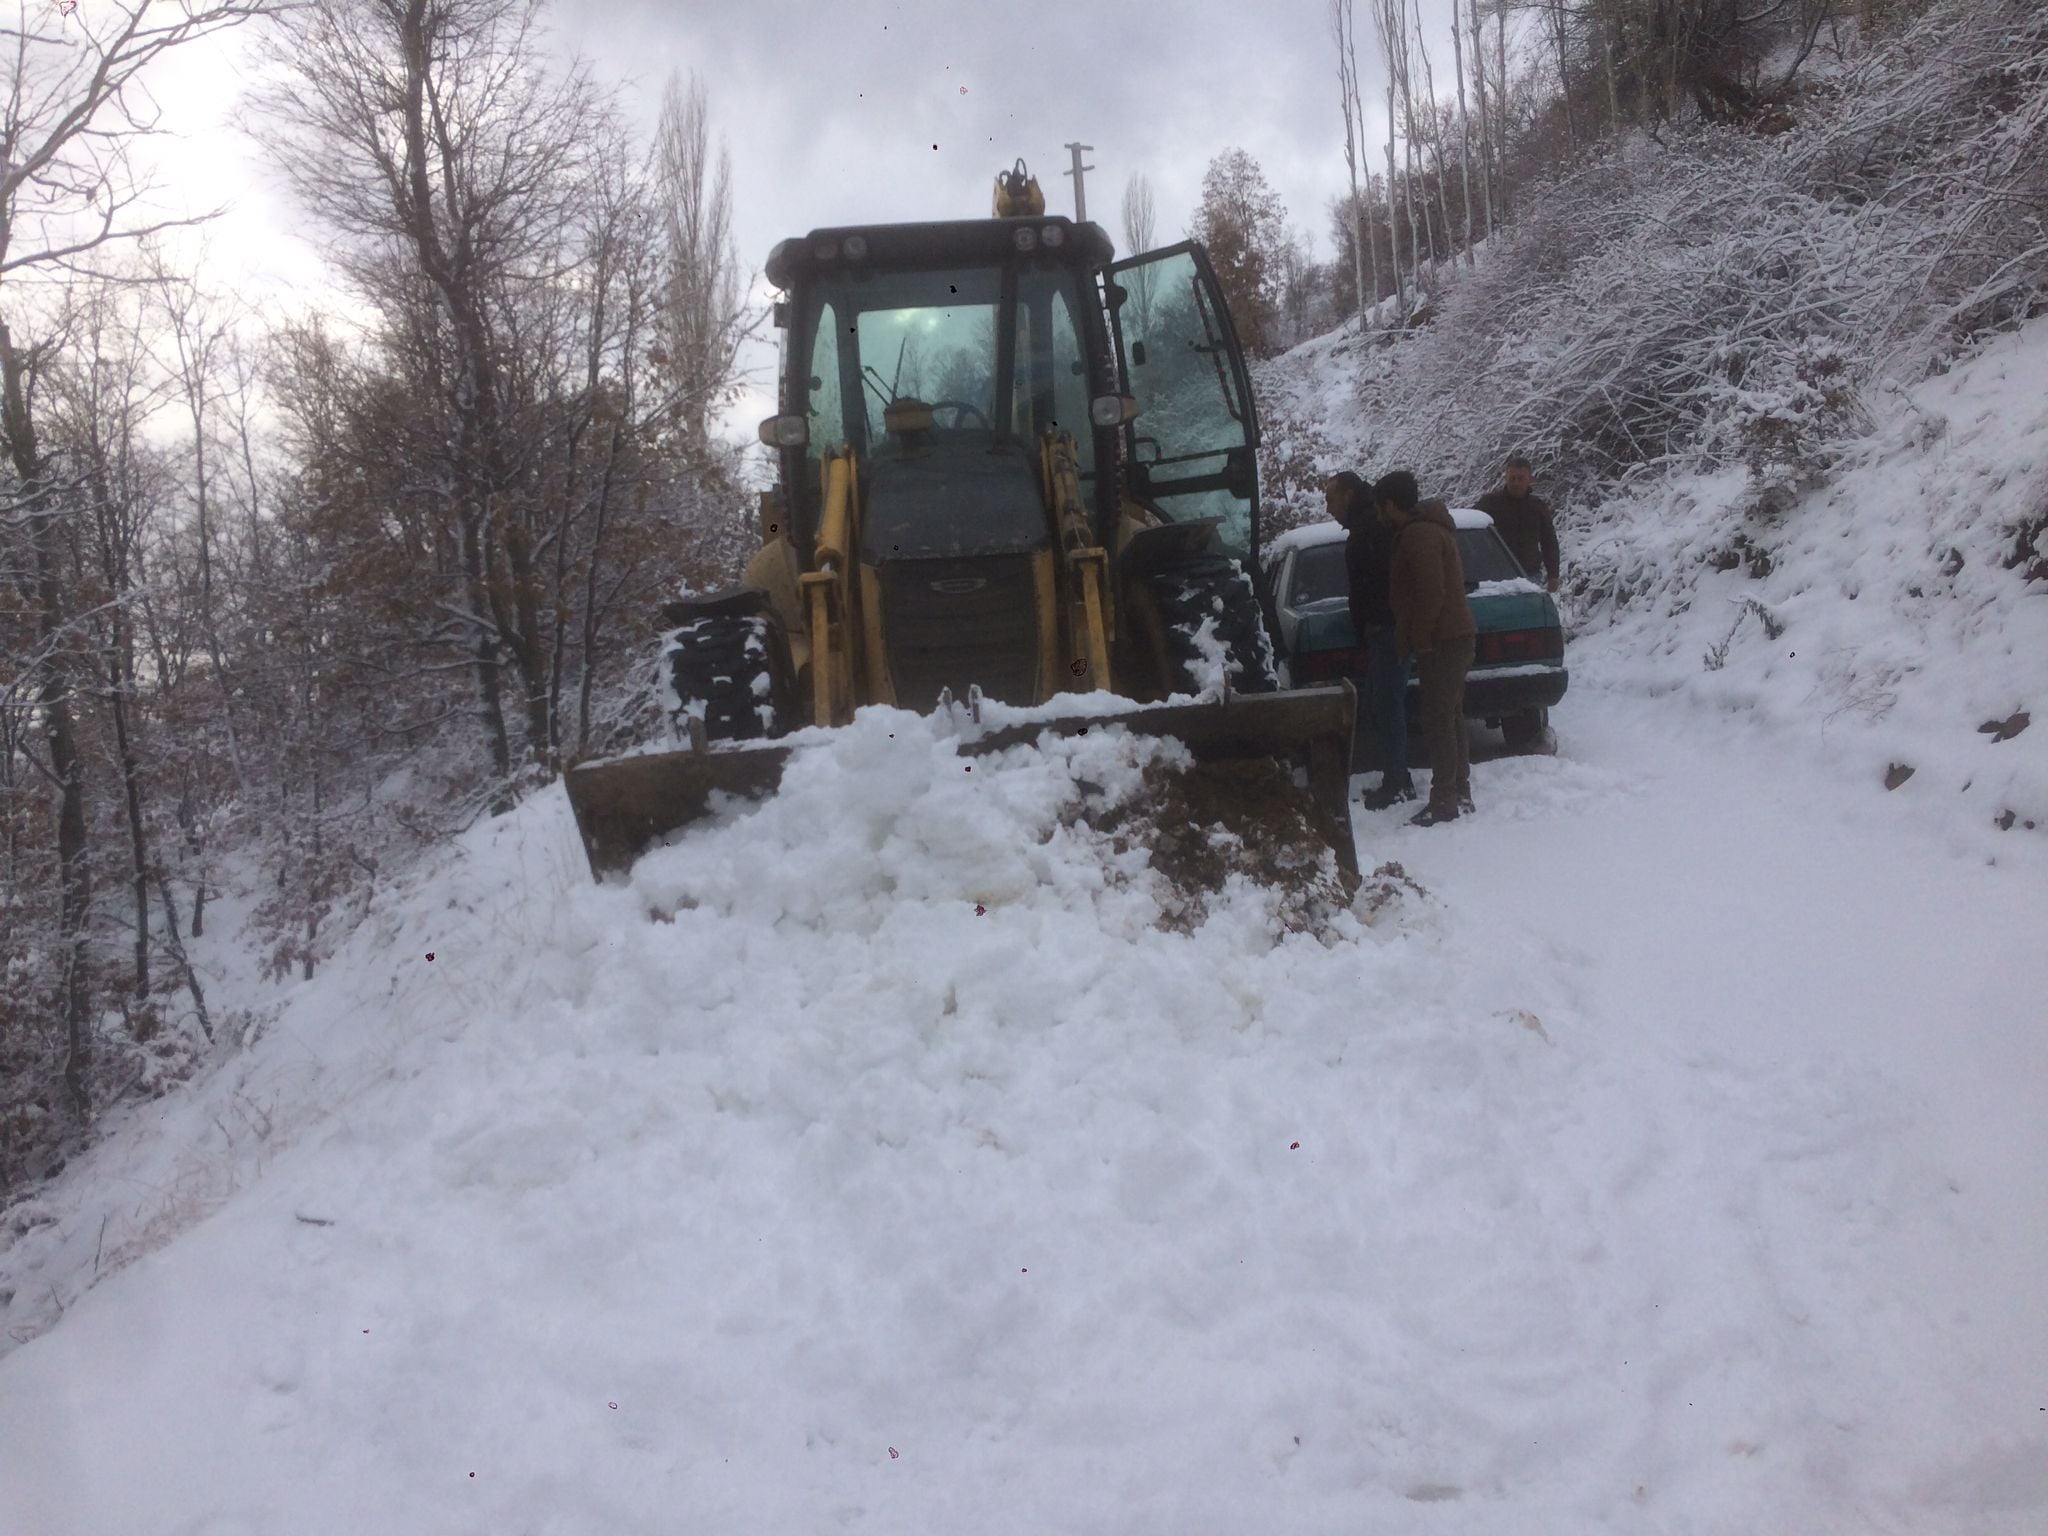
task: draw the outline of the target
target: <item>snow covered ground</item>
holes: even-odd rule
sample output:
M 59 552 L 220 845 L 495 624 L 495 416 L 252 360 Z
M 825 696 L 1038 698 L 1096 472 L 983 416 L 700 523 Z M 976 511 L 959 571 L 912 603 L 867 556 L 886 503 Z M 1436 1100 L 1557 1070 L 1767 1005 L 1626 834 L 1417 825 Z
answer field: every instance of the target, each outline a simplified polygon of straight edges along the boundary
M 0 1536 L 792 1530 L 2027 1533 L 2048 1528 L 2048 834 L 2048 729 L 1977 730 L 2039 707 L 2048 606 L 2001 558 L 2048 470 L 2048 326 L 2040 324 L 1894 401 L 1837 483 L 1753 538 L 1774 553 L 1767 575 L 1702 562 L 1730 533 L 1729 487 L 1666 480 L 1567 529 L 1567 560 L 1621 577 L 1570 593 L 1572 679 L 1552 756 L 1478 755 L 1475 817 L 1429 831 L 1358 811 L 1361 863 L 1402 866 L 1313 932 L 1290 931 L 1274 893 L 1237 885 L 1187 934 L 1144 856 L 1073 819 L 1074 796 L 1128 793 L 1150 751 L 1113 732 L 968 761 L 936 723 L 883 710 L 796 756 L 776 802 L 703 828 L 608 888 L 592 885 L 558 788 L 393 887 L 315 981 L 271 989 L 232 948 L 233 902 L 209 919 L 210 995 L 262 1026 L 219 1070 L 143 1107 L 0 1229 Z M 1339 456 L 1353 344 L 1326 337 L 1275 372 L 1272 416 Z
M 2048 867 L 2031 837 L 1993 865 L 1765 731 L 1600 686 L 1618 658 L 1587 644 L 1553 755 L 1478 763 L 1479 816 L 1431 832 L 1360 813 L 1366 862 L 1398 860 L 1421 889 L 1326 932 L 1275 937 L 1269 900 L 1241 890 L 1191 936 L 1163 931 L 1145 870 L 1058 816 L 1076 776 L 1117 792 L 1143 754 L 1103 736 L 966 767 L 929 723 L 884 712 L 794 764 L 782 798 L 644 861 L 630 885 L 591 886 L 559 793 L 472 834 L 456 859 L 385 908 L 226 1077 L 169 1102 L 72 1170 L 1 1261 L 13 1288 L 64 1284 L 55 1256 L 183 1170 L 239 1166 L 241 1189 L 177 1237 L 70 1300 L 62 1321 L 0 1362 L 0 1531 L 30 1536 L 289 1531 L 1202 1530 L 2037 1532 L 2048 1523 L 2048 1201 L 2048 948 L 2037 942 Z

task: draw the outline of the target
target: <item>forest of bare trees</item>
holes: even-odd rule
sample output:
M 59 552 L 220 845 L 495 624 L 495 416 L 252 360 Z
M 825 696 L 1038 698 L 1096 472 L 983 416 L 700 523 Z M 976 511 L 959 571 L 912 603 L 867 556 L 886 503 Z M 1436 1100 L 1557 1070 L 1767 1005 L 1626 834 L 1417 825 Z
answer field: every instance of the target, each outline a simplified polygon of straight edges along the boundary
M 1348 191 L 1328 204 L 1328 228 L 1334 257 L 1322 272 L 1340 316 L 1360 309 L 1360 294 L 1394 301 L 1392 314 L 1406 318 L 1422 305 L 1442 264 L 1470 260 L 1475 246 L 1517 211 L 1520 187 L 1565 169 L 1583 152 L 1631 131 L 1653 138 L 1703 122 L 1770 136 L 1795 124 L 1797 88 L 1819 62 L 1839 63 L 1847 29 L 1869 39 L 1924 10 L 1924 0 L 1789 0 L 1759 5 L 1726 0 L 1457 0 L 1450 28 L 1427 33 L 1418 0 L 1328 0 L 1327 27 L 1335 61 Z
M 265 2 L 216 0 L 174 7 L 108 0 L 75 10 L 22 5 L 0 138 L 0 829 L 0 1190 L 50 1170 L 104 1106 L 178 1077 L 216 1036 L 246 1027 L 212 1007 L 184 951 L 230 890 L 252 908 L 273 969 L 309 976 L 379 870 L 589 755 L 643 733 L 652 712 L 648 625 L 657 600 L 728 572 L 745 526 L 732 463 L 708 426 L 733 389 L 749 317 L 731 229 L 732 183 L 701 80 L 670 80 L 653 141 L 631 129 L 615 96 L 545 49 L 540 0 L 308 0 L 279 27 Z M 144 87 L 181 47 L 253 24 L 268 68 L 253 124 L 321 239 L 340 298 L 281 318 L 262 316 L 175 257 L 165 222 L 142 211 L 136 152 L 162 124 Z

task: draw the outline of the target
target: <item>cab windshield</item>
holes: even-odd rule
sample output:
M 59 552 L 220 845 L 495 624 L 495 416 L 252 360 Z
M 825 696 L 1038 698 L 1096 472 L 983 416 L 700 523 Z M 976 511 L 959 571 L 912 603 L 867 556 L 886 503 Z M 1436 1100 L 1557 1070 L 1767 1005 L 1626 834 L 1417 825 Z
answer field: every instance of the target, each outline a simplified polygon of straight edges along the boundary
M 851 445 L 864 465 L 888 438 L 884 411 L 895 401 L 918 401 L 933 408 L 932 446 L 1009 443 L 1033 446 L 1045 431 L 1058 428 L 1075 434 L 1085 479 L 1092 477 L 1094 448 L 1088 417 L 1089 369 L 1077 309 L 1081 291 L 1077 273 L 1061 267 L 1020 265 L 897 271 L 848 270 L 811 282 L 794 340 L 810 367 L 793 382 L 809 422 L 809 455 L 814 461 L 842 442 Z

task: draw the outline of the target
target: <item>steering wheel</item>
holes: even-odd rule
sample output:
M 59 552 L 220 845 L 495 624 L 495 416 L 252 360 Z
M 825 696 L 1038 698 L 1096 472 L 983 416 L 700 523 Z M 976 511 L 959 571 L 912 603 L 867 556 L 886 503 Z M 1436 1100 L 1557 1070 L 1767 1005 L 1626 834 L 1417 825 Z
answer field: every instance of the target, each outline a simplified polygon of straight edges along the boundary
M 992 430 L 992 424 L 987 415 L 971 403 L 955 400 L 941 400 L 930 404 L 929 409 L 936 413 L 942 410 L 952 410 L 956 417 L 953 430 L 958 430 L 964 423 L 964 415 L 971 414 L 977 418 L 982 429 Z

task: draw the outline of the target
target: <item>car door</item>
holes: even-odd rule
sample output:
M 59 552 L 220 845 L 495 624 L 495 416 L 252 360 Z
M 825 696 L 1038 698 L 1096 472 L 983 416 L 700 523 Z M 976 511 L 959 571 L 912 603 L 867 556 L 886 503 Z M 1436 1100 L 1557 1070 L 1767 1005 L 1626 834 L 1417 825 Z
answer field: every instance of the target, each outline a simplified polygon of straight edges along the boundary
M 1292 599 L 1292 590 L 1295 570 L 1301 551 L 1290 550 L 1281 564 L 1275 580 L 1274 593 L 1278 623 L 1277 643 L 1290 655 L 1295 649 L 1300 614 Z
M 1258 422 L 1242 352 L 1206 253 L 1198 243 L 1185 242 L 1114 264 L 1108 270 L 1110 310 L 1123 392 L 1137 399 L 1140 414 L 1125 426 L 1128 481 L 1133 494 L 1173 523 L 1216 518 L 1218 551 L 1244 560 L 1255 546 L 1259 512 L 1256 460 Z

